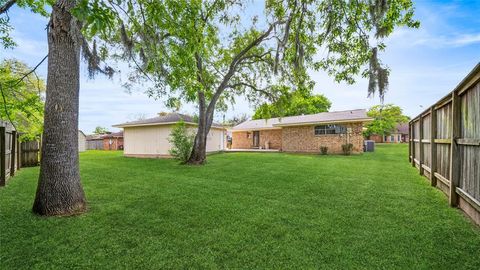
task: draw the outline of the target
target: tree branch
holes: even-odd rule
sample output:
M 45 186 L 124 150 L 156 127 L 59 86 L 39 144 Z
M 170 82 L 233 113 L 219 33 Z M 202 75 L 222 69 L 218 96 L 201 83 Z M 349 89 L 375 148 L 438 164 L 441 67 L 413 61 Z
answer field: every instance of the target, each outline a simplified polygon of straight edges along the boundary
M 11 118 L 8 110 L 7 105 L 6 99 L 4 94 L 2 85 L 0 82 L 0 90 L 3 101 L 5 113 L 6 114 L 9 121 L 15 129 L 16 131 L 17 129 L 14 123 Z
M 0 7 L 0 14 L 2 14 L 6 12 L 15 4 L 17 0 L 10 0 L 8 1 L 4 4 L 4 5 Z
M 213 114 L 216 102 L 222 94 L 231 78 L 235 73 L 236 69 L 238 65 L 246 56 L 249 51 L 260 44 L 263 40 L 269 36 L 276 26 L 285 23 L 283 20 L 279 20 L 269 25 L 271 26 L 262 34 L 253 40 L 244 48 L 237 54 L 233 58 L 229 66 L 228 72 L 224 77 L 221 83 L 220 83 L 211 99 L 206 111 L 207 117 L 207 129 L 209 129 L 212 123 L 213 119 Z
M 18 80 L 12 87 L 16 86 L 17 85 L 26 78 L 26 77 L 35 72 L 35 71 L 48 57 L 48 53 L 34 68 L 25 74 L 19 79 Z
M 243 82 L 239 82 L 237 83 L 231 84 L 226 86 L 226 88 L 228 88 L 235 89 L 235 88 L 243 86 L 243 87 L 247 87 L 256 92 L 262 93 L 264 95 L 268 97 L 273 100 L 275 99 L 275 96 L 266 90 L 272 87 L 258 88 L 255 85 Z

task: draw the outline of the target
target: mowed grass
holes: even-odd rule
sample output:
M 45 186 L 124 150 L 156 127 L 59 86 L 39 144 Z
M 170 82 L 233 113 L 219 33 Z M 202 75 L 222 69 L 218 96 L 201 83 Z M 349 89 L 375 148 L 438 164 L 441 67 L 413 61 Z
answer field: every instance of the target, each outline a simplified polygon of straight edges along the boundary
M 458 210 L 448 207 L 447 198 L 438 190 L 434 188 L 407 163 L 407 147 L 403 145 L 378 145 L 376 152 L 355 156 L 328 156 L 275 153 L 228 153 L 209 156 L 207 166 L 193 167 L 179 165 L 173 160 L 124 158 L 120 152 L 107 152 L 91 151 L 81 154 L 81 175 L 90 210 L 81 216 L 64 218 L 44 218 L 33 215 L 30 211 L 36 188 L 38 168 L 25 168 L 0 191 L 0 269 L 7 269 L 124 269 L 200 268 L 211 269 L 237 268 L 248 269 L 282 268 L 295 269 L 314 268 L 337 269 L 480 269 L 480 230 Z

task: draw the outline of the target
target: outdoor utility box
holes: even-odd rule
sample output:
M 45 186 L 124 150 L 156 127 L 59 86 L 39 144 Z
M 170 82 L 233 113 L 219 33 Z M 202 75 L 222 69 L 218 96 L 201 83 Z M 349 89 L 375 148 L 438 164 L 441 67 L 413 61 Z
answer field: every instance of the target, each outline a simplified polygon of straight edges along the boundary
M 374 152 L 375 144 L 376 143 L 372 140 L 365 140 L 364 143 L 364 151 L 367 152 Z

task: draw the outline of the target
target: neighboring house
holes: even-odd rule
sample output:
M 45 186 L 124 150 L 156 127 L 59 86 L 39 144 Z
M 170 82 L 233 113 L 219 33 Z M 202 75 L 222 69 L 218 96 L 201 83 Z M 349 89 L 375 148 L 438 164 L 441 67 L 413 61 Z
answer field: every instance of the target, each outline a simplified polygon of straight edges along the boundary
M 106 134 L 103 137 L 103 150 L 123 150 L 124 146 L 123 130 L 119 132 Z
M 409 128 L 408 123 L 399 123 L 395 128 L 389 135 L 380 135 L 374 134 L 369 136 L 369 139 L 374 141 L 377 143 L 401 143 L 408 142 L 409 138 Z
M 353 152 L 358 153 L 363 151 L 363 143 L 364 141 L 362 133 L 364 124 L 373 120 L 367 116 L 366 110 L 361 109 L 354 110 L 320 113 L 316 114 L 267 119 L 252 120 L 244 122 L 232 128 L 232 149 L 276 149 L 286 152 L 308 152 L 315 153 L 320 152 L 320 148 L 324 146 L 328 148 L 328 153 L 342 153 L 342 144 L 353 143 Z
M 162 113 L 157 117 L 136 121 L 128 122 L 116 125 L 113 127 L 123 128 L 124 136 L 124 155 L 131 157 L 170 157 L 169 151 L 171 147 L 169 139 L 172 129 L 179 121 L 183 120 L 192 133 L 196 132 L 197 125 L 191 116 L 175 113 Z M 213 123 L 207 138 L 207 152 L 215 152 L 224 150 L 225 146 L 225 130 L 221 125 Z
M 103 142 L 103 136 L 106 134 L 92 134 L 86 136 L 87 148 L 87 150 L 102 150 L 104 149 Z
M 78 130 L 78 150 L 79 152 L 83 152 L 86 151 L 86 135 L 80 130 Z

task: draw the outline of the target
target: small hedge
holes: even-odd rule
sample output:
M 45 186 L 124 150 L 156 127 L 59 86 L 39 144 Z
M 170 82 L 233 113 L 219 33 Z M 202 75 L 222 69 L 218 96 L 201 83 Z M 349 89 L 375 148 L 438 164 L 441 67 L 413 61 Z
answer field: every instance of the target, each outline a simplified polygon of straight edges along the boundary
M 347 144 L 343 144 L 342 146 L 342 150 L 344 155 L 351 155 L 351 154 L 353 150 L 353 144 L 349 143 Z

